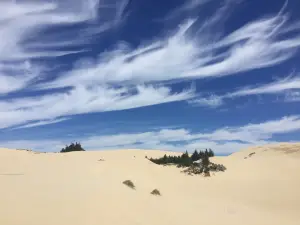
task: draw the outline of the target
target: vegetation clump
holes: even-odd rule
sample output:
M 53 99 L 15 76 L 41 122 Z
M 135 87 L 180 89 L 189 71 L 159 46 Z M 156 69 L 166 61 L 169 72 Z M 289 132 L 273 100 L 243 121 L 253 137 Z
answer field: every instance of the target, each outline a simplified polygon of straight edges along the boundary
M 133 189 L 135 189 L 135 187 L 134 183 L 130 180 L 126 180 L 122 183 L 125 185 Z
M 151 193 L 152 195 L 156 195 L 160 196 L 161 195 L 159 190 L 158 189 L 154 189 Z
M 223 165 L 210 162 L 209 158 L 215 156 L 214 152 L 211 149 L 207 150 L 207 149 L 204 151 L 199 151 L 199 153 L 196 149 L 193 154 L 190 156 L 187 151 L 180 156 L 170 156 L 164 155 L 163 157 L 156 159 L 150 158 L 149 160 L 153 162 L 154 163 L 161 165 L 177 165 L 177 167 L 181 167 L 186 168 L 186 169 L 182 171 L 190 175 L 195 174 L 202 174 L 205 176 L 210 176 L 210 172 L 226 171 L 226 167 Z
M 250 158 L 251 157 L 255 154 L 257 153 L 253 152 L 249 154 L 248 157 L 244 157 L 244 159 Z
M 201 159 L 206 158 L 212 157 L 214 156 L 214 152 L 211 149 L 207 150 L 207 149 L 204 151 L 199 151 L 199 153 L 196 149 L 193 154 L 190 156 L 187 151 L 180 156 L 167 156 L 166 153 L 163 157 L 155 159 L 152 158 L 148 159 L 154 163 L 161 165 L 174 164 L 178 166 L 179 167 L 188 167 L 192 165 L 197 161 Z
M 63 153 L 69 152 L 80 151 L 86 151 L 82 148 L 81 144 L 76 142 L 75 144 L 73 143 L 72 143 L 69 145 L 68 145 L 59 152 Z

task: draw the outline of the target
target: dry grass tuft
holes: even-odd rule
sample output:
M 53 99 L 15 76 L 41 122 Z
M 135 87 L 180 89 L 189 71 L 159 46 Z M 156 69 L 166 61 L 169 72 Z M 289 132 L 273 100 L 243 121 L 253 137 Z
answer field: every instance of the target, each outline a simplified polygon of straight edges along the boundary
M 125 185 L 133 189 L 135 189 L 135 187 L 134 183 L 130 180 L 126 180 L 122 183 Z
M 151 193 L 153 195 L 159 195 L 160 197 L 161 194 L 159 190 L 158 189 L 154 189 Z

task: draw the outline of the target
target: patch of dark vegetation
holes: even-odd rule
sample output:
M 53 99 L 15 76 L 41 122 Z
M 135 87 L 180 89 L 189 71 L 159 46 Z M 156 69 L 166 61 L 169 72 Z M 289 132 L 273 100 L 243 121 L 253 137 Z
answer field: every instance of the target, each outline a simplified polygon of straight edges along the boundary
M 257 153 L 253 152 L 248 155 L 250 157 L 254 155 L 255 154 Z
M 205 158 L 213 157 L 215 155 L 213 151 L 211 149 L 207 150 L 207 149 L 204 151 L 199 151 L 199 153 L 196 149 L 193 154 L 190 156 L 187 151 L 180 156 L 170 156 L 164 155 L 163 157 L 156 159 L 151 158 L 149 159 L 150 161 L 159 165 L 163 165 L 174 164 L 178 166 L 176 167 L 186 167 L 190 166 L 196 161 Z
M 223 165 L 210 162 L 209 158 L 215 156 L 214 152 L 211 149 L 207 150 L 207 149 L 204 151 L 199 151 L 199 153 L 196 149 L 193 154 L 190 156 L 187 151 L 180 156 L 169 156 L 165 155 L 161 158 L 155 159 L 151 158 L 149 159 L 150 161 L 159 165 L 175 165 L 178 167 L 183 168 L 187 168 L 183 171 L 181 171 L 190 175 L 197 174 L 202 174 L 205 176 L 210 176 L 210 172 L 214 172 L 225 171 L 226 169 L 227 168 Z
M 244 159 L 250 158 L 251 157 L 255 154 L 257 153 L 253 152 L 249 154 L 248 157 L 244 157 Z
M 135 187 L 134 183 L 130 180 L 126 180 L 122 183 L 125 185 L 133 189 L 135 189 Z
M 180 156 L 167 156 L 166 153 L 163 157 L 155 159 L 151 158 L 149 160 L 156 164 L 163 165 L 174 164 L 178 166 L 176 167 L 186 167 L 191 166 L 194 162 L 202 159 L 205 158 L 213 157 L 214 156 L 214 152 L 211 149 L 207 150 L 207 149 L 204 151 L 199 151 L 199 153 L 196 149 L 193 154 L 190 156 L 187 151 Z
M 24 151 L 33 152 L 31 149 L 15 149 L 17 150 Z
M 68 145 L 59 152 L 63 153 L 69 152 L 80 151 L 86 151 L 82 148 L 81 144 L 76 142 L 75 144 L 73 143 L 72 143 L 69 145 Z
M 161 196 L 161 194 L 159 190 L 158 189 L 154 189 L 151 193 L 152 195 Z

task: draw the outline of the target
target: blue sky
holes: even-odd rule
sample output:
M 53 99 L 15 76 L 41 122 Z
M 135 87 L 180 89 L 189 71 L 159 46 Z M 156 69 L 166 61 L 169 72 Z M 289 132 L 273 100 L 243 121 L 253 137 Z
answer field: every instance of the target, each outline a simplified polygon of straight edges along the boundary
M 300 14 L 300 2 L 296 0 L 167 0 L 163 1 L 129 0 L 56 0 L 49 1 L 33 0 L 1 0 L 0 8 L 0 147 L 27 148 L 40 151 L 58 151 L 65 145 L 73 141 L 80 141 L 87 150 L 131 148 L 148 149 L 160 149 L 178 151 L 211 148 L 218 154 L 227 154 L 252 145 L 281 142 L 299 141 L 300 121 Z

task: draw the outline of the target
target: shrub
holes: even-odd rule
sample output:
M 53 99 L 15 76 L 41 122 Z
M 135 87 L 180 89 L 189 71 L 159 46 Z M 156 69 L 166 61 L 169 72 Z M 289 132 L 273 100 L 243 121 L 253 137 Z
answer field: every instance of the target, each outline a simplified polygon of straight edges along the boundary
M 223 172 L 227 169 L 226 168 L 224 165 L 220 164 L 216 164 L 209 161 L 209 159 L 205 159 L 198 163 L 194 163 L 186 169 L 181 172 L 183 172 L 189 174 L 187 175 L 200 174 L 204 174 L 204 176 L 210 176 L 210 172 Z M 204 164 L 203 162 L 204 160 Z
M 204 167 L 208 167 L 208 166 L 210 163 L 209 157 L 206 155 L 202 158 L 202 164 Z
M 68 145 L 59 152 L 63 153 L 67 152 L 80 151 L 86 151 L 82 148 L 81 144 L 76 142 L 75 144 L 73 143 L 71 143 L 68 147 Z
M 126 180 L 122 183 L 125 185 L 133 189 L 135 189 L 135 187 L 134 183 L 130 180 Z
M 254 155 L 256 153 L 254 152 L 250 153 L 248 156 L 250 157 Z
M 193 162 L 199 160 L 200 158 L 200 156 L 197 150 L 195 150 L 191 157 L 191 158 Z
M 158 189 L 154 189 L 151 193 L 153 195 L 159 195 L 160 196 L 161 195 L 159 190 Z

